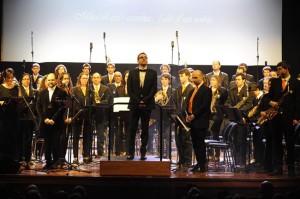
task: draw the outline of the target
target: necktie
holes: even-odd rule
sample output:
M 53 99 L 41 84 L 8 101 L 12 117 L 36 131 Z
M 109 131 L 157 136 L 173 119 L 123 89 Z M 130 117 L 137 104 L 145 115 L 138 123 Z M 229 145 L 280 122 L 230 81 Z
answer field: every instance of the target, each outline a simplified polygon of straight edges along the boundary
M 287 82 L 286 83 L 286 79 L 282 79 L 282 90 L 284 90 L 286 86 Z
M 86 96 L 86 88 L 82 88 L 83 95 Z
M 113 82 L 112 81 L 112 77 L 110 75 L 109 77 L 109 83 Z
M 185 86 L 182 86 L 182 94 L 184 92 L 185 88 Z
M 28 97 L 29 95 L 29 88 L 25 88 L 25 90 Z
M 197 85 L 194 89 L 194 90 L 191 97 L 189 101 L 188 108 L 188 112 L 191 113 L 192 113 L 192 106 L 194 97 L 197 92 L 198 88 Z

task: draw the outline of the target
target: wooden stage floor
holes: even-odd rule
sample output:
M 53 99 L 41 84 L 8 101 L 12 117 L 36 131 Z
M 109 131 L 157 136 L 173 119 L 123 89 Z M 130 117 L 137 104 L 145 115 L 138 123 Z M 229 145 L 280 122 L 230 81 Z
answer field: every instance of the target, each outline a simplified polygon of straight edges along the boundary
M 81 185 L 87 188 L 88 198 L 100 198 L 101 195 L 109 196 L 108 198 L 142 198 L 172 198 L 182 198 L 186 192 L 187 187 L 193 185 L 199 188 L 209 198 L 216 198 L 219 192 L 225 190 L 232 194 L 238 193 L 248 195 L 257 196 L 260 185 L 263 181 L 269 181 L 273 183 L 276 191 L 284 193 L 295 188 L 300 185 L 300 170 L 298 164 L 296 168 L 296 177 L 288 177 L 286 169 L 284 169 L 284 175 L 280 176 L 269 176 L 266 172 L 250 170 L 246 171 L 225 171 L 224 165 L 220 164 L 209 163 L 207 172 L 203 173 L 193 173 L 189 171 L 191 168 L 186 167 L 178 169 L 176 164 L 164 158 L 163 161 L 169 163 L 169 174 L 157 175 L 129 175 L 101 175 L 101 166 L 105 163 L 113 164 L 115 163 L 126 162 L 126 167 L 131 171 L 133 167 L 139 169 L 137 165 L 143 162 L 145 170 L 148 169 L 145 165 L 160 162 L 159 158 L 152 156 L 148 156 L 148 160 L 140 161 L 137 155 L 133 161 L 127 161 L 125 156 L 112 157 L 109 163 L 106 156 L 99 159 L 94 158 L 92 162 L 88 164 L 74 165 L 59 165 L 57 169 L 46 171 L 42 170 L 44 163 L 41 162 L 31 165 L 29 170 L 24 170 L 23 166 L 18 174 L 4 174 L 0 175 L 0 182 L 4 182 L 7 185 L 18 189 L 22 189 L 29 184 L 36 184 L 44 195 L 50 195 L 54 192 L 61 189 L 69 191 L 76 185 Z

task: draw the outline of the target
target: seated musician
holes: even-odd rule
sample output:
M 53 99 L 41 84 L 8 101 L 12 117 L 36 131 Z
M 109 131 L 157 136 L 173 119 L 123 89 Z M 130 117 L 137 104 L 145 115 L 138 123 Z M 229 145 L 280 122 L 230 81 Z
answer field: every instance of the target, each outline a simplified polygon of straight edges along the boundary
M 238 128 L 237 135 L 235 135 L 235 141 L 234 139 L 235 147 L 235 163 L 243 168 L 245 167 L 246 161 L 247 138 L 247 128 L 245 124 L 244 126 L 246 116 L 248 111 L 251 109 L 252 105 L 252 98 L 254 97 L 249 96 L 248 87 L 248 86 L 246 82 L 245 75 L 242 73 L 238 73 L 235 77 L 235 84 L 236 86 L 230 89 L 228 93 L 228 99 L 226 103 L 227 106 L 232 108 L 236 108 L 242 116 L 243 120 L 244 121 L 231 121 L 239 123 Z

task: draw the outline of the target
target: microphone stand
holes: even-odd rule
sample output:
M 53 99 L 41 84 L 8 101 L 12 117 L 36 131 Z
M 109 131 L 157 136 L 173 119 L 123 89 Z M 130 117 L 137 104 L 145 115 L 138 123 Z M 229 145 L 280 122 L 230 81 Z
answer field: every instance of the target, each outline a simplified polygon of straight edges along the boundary
M 178 56 L 178 67 L 180 63 L 180 55 L 179 46 L 178 35 L 178 31 L 176 31 L 176 38 L 177 42 Z
M 256 73 L 257 83 L 259 79 L 258 78 L 258 71 L 259 57 L 259 37 L 257 37 L 257 57 L 256 55 L 257 61 Z
M 105 42 L 106 37 L 106 33 L 104 31 L 103 33 L 104 47 L 105 55 L 106 65 L 108 63 L 108 59 L 106 49 L 106 40 Z
M 34 59 L 33 43 L 33 31 L 31 31 L 31 47 L 32 51 L 31 49 L 32 63 Z
M 91 58 L 93 45 L 94 44 L 90 43 L 90 52 L 89 63 L 91 63 Z

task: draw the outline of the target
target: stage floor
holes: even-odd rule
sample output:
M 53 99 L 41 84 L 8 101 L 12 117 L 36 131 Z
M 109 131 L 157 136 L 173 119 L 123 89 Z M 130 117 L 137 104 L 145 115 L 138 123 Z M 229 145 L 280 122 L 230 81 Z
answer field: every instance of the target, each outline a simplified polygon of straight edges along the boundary
M 230 171 L 221 163 L 216 164 L 211 161 L 208 165 L 208 171 L 204 173 L 194 173 L 190 172 L 191 167 L 178 168 L 174 160 L 163 159 L 163 162 L 169 162 L 170 168 L 169 175 L 112 175 L 101 175 L 101 162 L 108 162 L 107 157 L 95 158 L 91 163 L 78 165 L 66 163 L 48 171 L 42 170 L 44 162 L 35 162 L 31 165 L 29 170 L 25 170 L 22 166 L 19 173 L 0 175 L 0 181 L 20 189 L 30 184 L 37 184 L 44 193 L 48 195 L 59 189 L 70 190 L 76 185 L 81 185 L 87 187 L 90 198 L 96 198 L 100 195 L 108 195 L 112 198 L 129 197 L 134 198 L 132 194 L 135 193 L 135 197 L 147 193 L 143 198 L 183 198 L 187 187 L 193 185 L 197 187 L 211 198 L 216 198 L 219 192 L 225 190 L 231 193 L 238 193 L 248 195 L 257 195 L 261 183 L 266 180 L 272 182 L 275 188 L 279 192 L 284 192 L 294 189 L 300 185 L 300 170 L 298 164 L 296 168 L 296 177 L 288 177 L 286 167 L 282 176 L 271 176 L 262 170 L 255 170 L 249 166 L 247 170 L 239 169 L 235 171 Z M 129 164 L 137 164 L 141 161 L 137 155 L 133 161 L 127 161 L 125 156 L 112 156 L 110 161 L 125 161 Z M 144 164 L 160 161 L 158 157 L 149 155 L 147 160 L 143 161 Z

